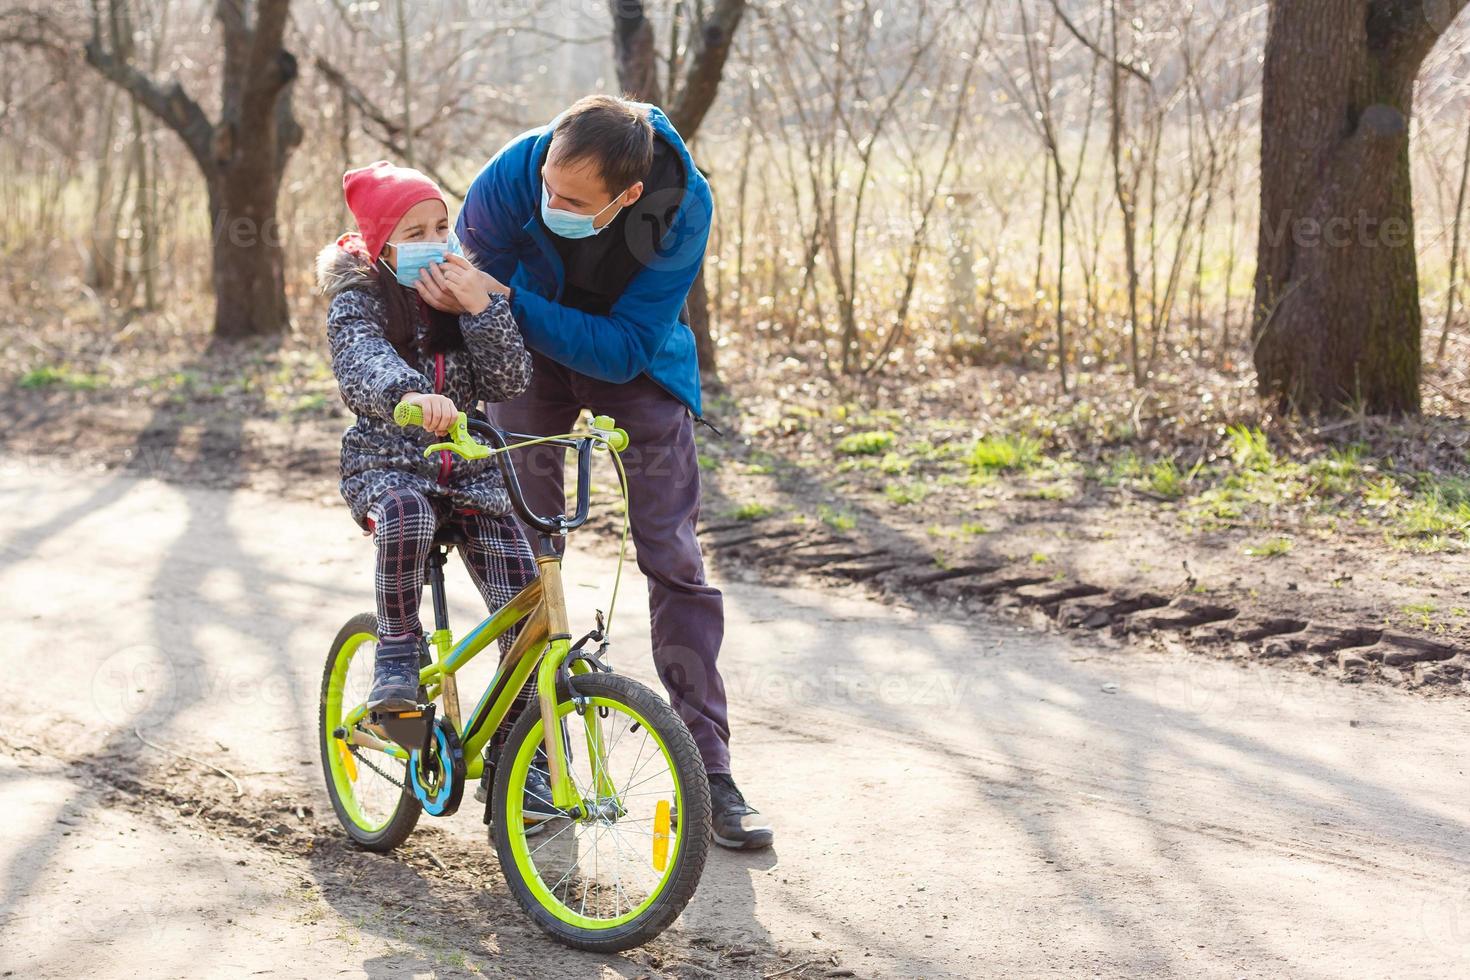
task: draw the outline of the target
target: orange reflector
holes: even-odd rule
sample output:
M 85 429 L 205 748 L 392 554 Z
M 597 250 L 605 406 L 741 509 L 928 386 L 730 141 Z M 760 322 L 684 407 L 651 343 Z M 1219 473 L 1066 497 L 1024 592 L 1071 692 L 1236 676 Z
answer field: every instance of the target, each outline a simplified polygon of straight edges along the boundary
M 343 764 L 350 781 L 356 782 L 358 776 L 358 772 L 355 760 L 350 749 L 345 741 L 338 739 L 337 745 Z
M 404 712 L 398 713 L 395 717 L 402 719 L 408 719 L 419 718 L 423 716 L 423 712 L 419 711 L 414 711 L 410 712 Z
M 669 800 L 660 799 L 656 804 L 652 843 L 652 862 L 655 870 L 662 872 L 667 869 L 670 838 L 670 817 L 671 809 Z

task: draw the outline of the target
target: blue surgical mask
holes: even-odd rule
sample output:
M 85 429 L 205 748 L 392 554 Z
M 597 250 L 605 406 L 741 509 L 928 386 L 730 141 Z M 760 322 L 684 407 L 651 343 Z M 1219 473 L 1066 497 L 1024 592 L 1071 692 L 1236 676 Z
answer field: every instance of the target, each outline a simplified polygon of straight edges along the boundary
M 600 227 L 595 226 L 594 220 L 619 201 L 620 195 L 597 212 L 591 215 L 559 209 L 552 208 L 549 203 L 550 197 L 548 190 L 543 180 L 541 203 L 541 216 L 548 230 L 560 237 L 571 239 L 581 239 L 599 234 L 607 225 Z
M 393 243 L 396 259 L 395 277 L 400 284 L 411 287 L 418 281 L 420 274 L 428 265 L 444 263 L 446 254 L 463 255 L 462 247 L 453 230 L 449 230 L 447 242 L 406 242 L 401 244 Z

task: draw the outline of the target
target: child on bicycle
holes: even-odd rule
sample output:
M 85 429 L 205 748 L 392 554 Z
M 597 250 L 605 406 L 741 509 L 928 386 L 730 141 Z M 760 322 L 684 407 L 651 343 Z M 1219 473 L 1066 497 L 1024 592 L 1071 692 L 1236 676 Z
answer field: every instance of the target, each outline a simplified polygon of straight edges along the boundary
M 450 228 L 447 204 L 438 186 L 422 173 L 381 161 L 344 174 L 344 195 L 358 227 L 318 253 L 317 272 L 320 289 L 331 297 L 326 326 L 333 368 L 344 401 L 357 417 L 342 439 L 340 490 L 355 520 L 376 543 L 375 589 L 379 639 L 369 707 L 406 711 L 417 703 L 419 668 L 429 655 L 418 610 L 432 538 L 440 527 L 455 524 L 469 543 L 460 552 L 489 610 L 499 608 L 538 574 L 531 551 L 515 519 L 496 459 L 464 460 L 442 451 L 427 459 L 423 451 L 450 428 L 460 410 L 484 419 L 475 402 L 502 402 L 526 390 L 532 363 L 501 286 L 466 260 Z M 451 293 L 468 312 L 456 316 L 432 309 L 420 295 L 426 280 Z M 400 401 L 422 405 L 423 426 L 400 427 L 392 418 Z M 529 702 L 529 685 L 510 720 Z M 508 652 L 514 629 L 499 640 Z

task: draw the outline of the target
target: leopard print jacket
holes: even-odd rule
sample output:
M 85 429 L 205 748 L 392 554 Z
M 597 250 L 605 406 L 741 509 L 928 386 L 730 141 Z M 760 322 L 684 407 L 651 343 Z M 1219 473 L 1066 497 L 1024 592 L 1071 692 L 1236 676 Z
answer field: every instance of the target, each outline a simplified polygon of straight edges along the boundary
M 510 513 L 510 503 L 496 459 L 465 460 L 444 451 L 426 459 L 424 449 L 439 438 L 417 426 L 401 427 L 392 421 L 393 409 L 407 392 L 442 393 L 473 418 L 486 418 L 476 401 L 499 402 L 515 397 L 528 387 L 532 362 L 505 297 L 496 295 L 482 313 L 459 317 L 465 347 L 435 356 L 418 355 L 411 363 L 402 358 L 385 337 L 385 307 L 367 261 L 334 244 L 320 252 L 317 263 L 318 286 L 331 298 L 327 318 L 327 338 L 342 399 L 357 418 L 342 436 L 340 491 L 358 525 L 368 532 L 365 518 L 374 501 L 388 489 L 412 489 L 430 497 L 447 497 L 452 505 L 498 516 Z M 421 318 L 420 338 L 427 326 Z

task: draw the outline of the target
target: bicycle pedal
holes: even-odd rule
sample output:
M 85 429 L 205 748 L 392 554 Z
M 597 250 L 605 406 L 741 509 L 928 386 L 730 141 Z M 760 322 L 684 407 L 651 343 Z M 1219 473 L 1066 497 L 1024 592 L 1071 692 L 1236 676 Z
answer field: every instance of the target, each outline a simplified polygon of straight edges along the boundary
M 427 753 L 430 748 L 430 740 L 433 729 L 436 705 L 430 703 L 417 705 L 411 709 L 396 711 L 374 710 L 370 716 L 370 721 L 385 731 L 389 739 L 406 749 Z

